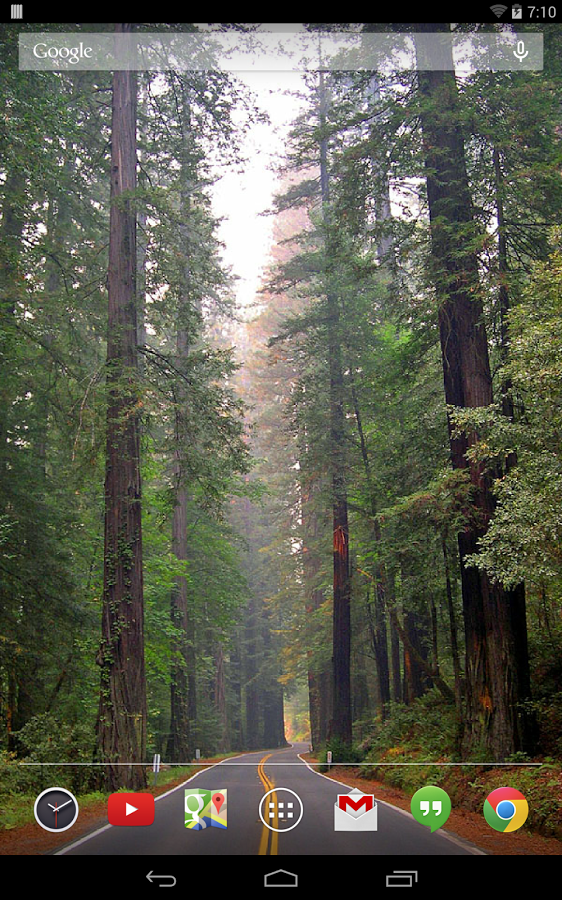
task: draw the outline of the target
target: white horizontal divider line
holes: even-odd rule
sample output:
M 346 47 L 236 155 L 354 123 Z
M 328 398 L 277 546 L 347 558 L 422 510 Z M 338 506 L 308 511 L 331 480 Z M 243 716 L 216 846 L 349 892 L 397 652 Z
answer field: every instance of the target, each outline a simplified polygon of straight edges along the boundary
M 430 761 L 420 762 L 334 762 L 330 763 L 317 761 L 313 765 L 349 766 L 356 767 L 369 766 L 373 767 L 392 766 L 425 766 L 464 767 L 468 766 L 479 767 L 483 766 L 528 767 L 542 767 L 545 763 L 535 762 L 434 762 Z M 16 764 L 22 766 L 102 766 L 152 766 L 152 761 L 146 762 L 99 762 L 95 763 L 87 762 L 22 762 Z M 208 768 L 219 763 L 192 762 L 167 763 L 161 761 L 160 766 L 178 767 L 197 766 Z M 260 765 L 260 761 L 244 763 L 238 763 L 222 761 L 222 765 L 244 766 L 251 767 Z M 299 766 L 301 763 L 291 762 L 268 762 L 266 766 Z

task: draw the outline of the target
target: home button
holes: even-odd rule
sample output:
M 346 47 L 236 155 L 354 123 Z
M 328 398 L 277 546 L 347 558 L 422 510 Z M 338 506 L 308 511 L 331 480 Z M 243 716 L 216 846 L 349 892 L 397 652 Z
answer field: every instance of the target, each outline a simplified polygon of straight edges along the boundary
M 264 887 L 298 887 L 298 876 L 283 869 L 279 869 L 271 873 L 265 875 L 264 880 Z

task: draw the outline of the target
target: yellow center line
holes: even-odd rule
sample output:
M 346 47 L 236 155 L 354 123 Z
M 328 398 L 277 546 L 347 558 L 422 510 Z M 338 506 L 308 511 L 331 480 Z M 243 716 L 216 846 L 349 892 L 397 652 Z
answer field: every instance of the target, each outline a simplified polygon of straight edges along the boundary
M 278 843 L 279 835 L 277 831 L 270 832 L 272 836 L 271 838 L 270 855 L 278 855 Z M 274 826 L 276 828 L 278 827 L 277 808 L 277 797 L 275 793 L 272 796 L 275 803 L 275 807 Z
M 278 833 L 274 832 L 262 823 L 262 832 L 258 855 L 267 855 L 269 836 L 272 836 L 269 855 L 277 855 L 278 839 Z M 268 754 L 260 760 L 258 767 L 258 775 L 265 789 L 266 794 L 274 788 L 274 782 L 268 778 L 265 772 L 264 763 L 274 754 Z M 272 800 L 275 804 L 275 811 L 273 821 L 273 828 L 278 828 L 277 807 L 277 803 L 276 794 L 271 795 Z M 263 814 L 264 818 L 268 818 L 270 812 L 264 803 Z
M 269 836 L 271 834 L 271 841 L 269 849 L 269 855 L 278 855 L 278 849 L 279 831 L 273 831 L 262 823 L 263 826 L 258 855 L 267 855 Z M 274 754 L 270 753 L 262 758 L 258 766 L 258 774 L 266 793 L 274 789 L 275 785 L 274 780 L 266 775 L 264 764 Z M 278 811 L 277 796 L 274 792 L 270 797 L 274 805 L 273 827 L 278 829 Z M 263 818 L 269 820 L 269 808 L 264 810 Z M 276 751 L 284 754 L 288 750 Z

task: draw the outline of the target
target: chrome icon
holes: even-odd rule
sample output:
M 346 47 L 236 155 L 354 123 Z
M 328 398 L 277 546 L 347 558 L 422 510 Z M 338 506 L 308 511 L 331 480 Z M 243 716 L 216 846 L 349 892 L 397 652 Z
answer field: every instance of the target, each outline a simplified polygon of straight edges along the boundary
M 527 819 L 529 807 L 524 795 L 514 788 L 505 787 L 496 789 L 489 794 L 484 804 L 484 815 L 488 824 L 498 832 L 513 832 L 520 828 Z

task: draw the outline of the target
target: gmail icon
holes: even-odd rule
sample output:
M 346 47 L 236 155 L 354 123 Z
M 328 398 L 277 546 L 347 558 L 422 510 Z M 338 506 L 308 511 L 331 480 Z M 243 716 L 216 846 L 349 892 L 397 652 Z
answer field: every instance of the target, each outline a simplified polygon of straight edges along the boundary
M 377 804 L 373 795 L 363 793 L 357 789 L 353 789 L 350 793 L 338 795 L 334 810 L 334 831 L 377 831 Z

